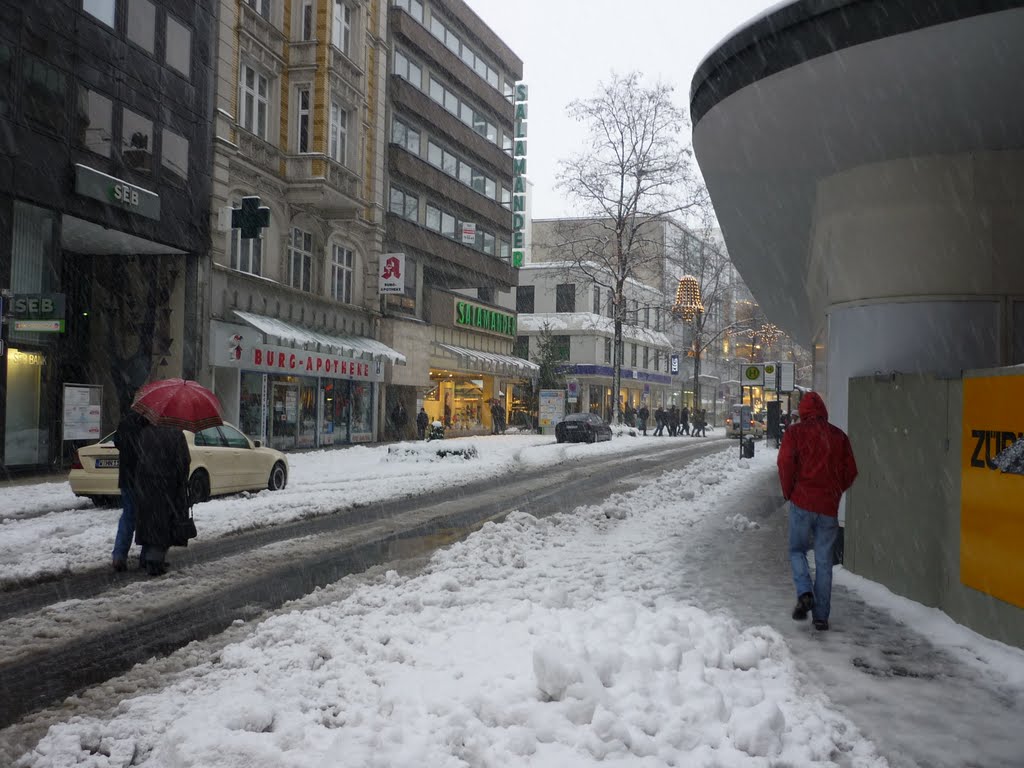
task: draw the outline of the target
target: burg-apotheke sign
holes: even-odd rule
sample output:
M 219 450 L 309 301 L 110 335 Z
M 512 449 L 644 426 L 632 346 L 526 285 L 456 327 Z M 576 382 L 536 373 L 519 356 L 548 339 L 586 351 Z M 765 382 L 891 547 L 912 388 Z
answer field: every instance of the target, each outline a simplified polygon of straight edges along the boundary
M 256 344 L 248 348 L 242 348 L 237 359 L 230 362 L 244 369 L 268 373 L 280 373 L 299 376 L 315 376 L 370 381 L 382 381 L 382 374 L 376 362 L 351 358 L 327 353 L 293 349 L 264 344 Z

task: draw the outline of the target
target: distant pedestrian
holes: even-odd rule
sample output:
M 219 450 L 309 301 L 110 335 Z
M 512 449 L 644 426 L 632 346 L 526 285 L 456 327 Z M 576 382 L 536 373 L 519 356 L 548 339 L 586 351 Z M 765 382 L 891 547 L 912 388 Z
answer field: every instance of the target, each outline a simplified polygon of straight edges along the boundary
M 424 408 L 422 406 L 416 418 L 417 432 L 417 436 L 419 440 L 424 440 L 426 436 L 426 430 L 429 423 L 429 417 Z
M 399 401 L 392 410 L 391 414 L 391 418 L 395 433 L 397 439 L 401 440 L 406 436 L 405 429 L 408 422 L 408 418 L 406 410 L 403 403 Z
M 137 491 L 136 542 L 143 547 L 144 555 L 143 563 L 149 575 L 158 576 L 166 572 L 165 556 L 168 548 L 177 543 L 175 524 L 178 519 L 188 515 L 189 502 L 188 491 L 190 456 L 188 444 L 181 429 L 170 427 L 149 425 L 139 433 L 139 459 L 137 467 Z
M 654 436 L 662 436 L 665 425 L 666 415 L 664 408 L 660 405 L 659 405 L 654 414 L 656 423 L 656 428 L 654 432 Z
M 636 415 L 635 411 L 631 404 L 627 404 L 626 407 L 624 416 L 626 425 L 630 427 L 635 427 L 636 425 L 635 419 Z
M 112 554 L 112 564 L 115 571 L 125 571 L 136 528 L 137 490 L 137 469 L 139 458 L 139 438 L 142 430 L 149 426 L 149 422 L 139 413 L 129 410 L 128 414 L 121 420 L 114 435 L 113 442 L 119 453 L 118 478 L 122 508 Z M 145 563 L 145 549 L 140 554 L 140 567 Z
M 490 410 L 492 423 L 492 435 L 496 435 L 504 432 L 504 428 L 502 424 L 503 409 L 499 404 L 497 400 L 492 402 Z
M 669 435 L 673 437 L 676 436 L 679 426 L 680 413 L 678 407 L 673 405 L 669 410 L 668 421 Z
M 706 436 L 706 409 L 695 409 L 693 419 L 692 431 L 691 432 L 692 436 Z
M 799 421 L 786 429 L 777 460 L 777 464 L 783 497 L 790 502 L 789 519 L 789 556 L 798 601 L 791 617 L 802 621 L 811 612 L 815 629 L 829 630 L 830 608 L 834 547 L 838 532 L 838 507 L 842 495 L 853 483 L 857 475 L 857 467 L 848 437 L 841 429 L 829 423 L 827 410 L 820 396 L 812 391 L 803 395 L 799 405 Z M 815 574 L 812 586 L 806 554 L 813 541 Z
M 647 436 L 647 423 L 649 416 L 649 410 L 645 404 L 642 404 L 638 412 L 638 425 L 641 430 L 643 435 Z
M 690 409 L 685 405 L 682 409 L 680 416 L 680 428 L 683 433 L 690 436 Z

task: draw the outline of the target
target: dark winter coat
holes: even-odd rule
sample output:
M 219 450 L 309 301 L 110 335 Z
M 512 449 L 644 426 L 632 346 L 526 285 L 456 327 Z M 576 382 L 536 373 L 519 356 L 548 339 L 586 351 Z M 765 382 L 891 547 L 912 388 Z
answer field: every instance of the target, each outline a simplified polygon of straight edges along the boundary
M 123 489 L 134 489 L 139 452 L 139 442 L 141 431 L 150 424 L 141 414 L 130 410 L 127 415 L 121 420 L 113 437 L 113 442 L 119 453 L 118 488 Z
M 808 392 L 802 398 L 799 407 L 800 421 L 787 428 L 778 454 L 777 464 L 783 497 L 799 507 L 818 514 L 836 517 L 842 494 L 851 486 L 857 475 L 857 467 L 848 437 L 842 430 L 829 423 L 827 410 L 820 396 L 815 392 Z
M 422 409 L 417 416 L 416 423 L 418 428 L 425 430 L 429 422 L 429 418 L 427 413 Z
M 175 544 L 172 530 L 174 519 L 187 515 L 189 504 L 187 490 L 189 475 L 190 457 L 188 445 L 183 432 L 178 428 L 151 426 L 141 431 L 139 442 L 139 461 L 136 473 L 137 489 L 136 542 L 141 545 L 164 549 Z

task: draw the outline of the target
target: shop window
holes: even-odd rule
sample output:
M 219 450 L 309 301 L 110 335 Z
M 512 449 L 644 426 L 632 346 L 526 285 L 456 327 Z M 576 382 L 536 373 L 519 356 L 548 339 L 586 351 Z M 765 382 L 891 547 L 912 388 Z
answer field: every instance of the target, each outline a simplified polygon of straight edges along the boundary
M 83 10 L 109 27 L 114 28 L 116 17 L 116 0 L 83 0 Z
M 529 345 L 529 336 L 523 335 L 516 337 L 513 348 L 513 355 L 520 358 L 528 360 L 530 348 Z
M 267 139 L 269 82 L 266 76 L 247 65 L 242 65 L 240 73 L 240 126 L 263 139 Z
M 516 290 L 516 309 L 517 313 L 531 314 L 534 313 L 535 299 L 535 286 L 525 286 L 519 285 Z
M 338 244 L 332 244 L 332 270 L 331 295 L 334 300 L 348 304 L 352 303 L 353 274 L 354 260 L 352 251 Z
M 156 16 L 156 10 L 151 0 L 128 0 L 126 32 L 128 39 L 151 54 L 154 54 Z
M 25 117 L 47 128 L 60 132 L 65 131 L 65 106 L 67 99 L 67 85 L 65 75 L 57 69 L 32 56 L 26 55 L 23 61 L 23 72 L 25 84 L 23 99 Z
M 343 165 L 347 165 L 348 112 L 341 107 L 337 102 L 332 102 L 331 106 L 330 127 L 330 158 Z
M 374 397 L 371 383 L 354 381 L 351 385 L 351 422 L 350 439 L 354 442 L 365 442 L 372 439 Z
M 191 50 L 191 29 L 168 14 L 166 22 L 166 37 L 165 60 L 168 65 L 179 72 L 186 78 L 190 78 Z
M 558 313 L 568 313 L 575 312 L 575 284 L 560 284 L 556 286 L 556 307 L 555 311 Z
M 289 284 L 294 288 L 309 292 L 311 288 L 312 254 L 313 247 L 312 240 L 312 234 L 293 226 L 289 243 Z
M 263 403 L 262 398 L 264 374 L 242 372 L 240 385 L 239 426 L 244 433 L 253 439 L 264 440 L 264 435 L 262 431 L 263 413 Z
M 351 56 L 352 14 L 352 10 L 343 0 L 334 0 L 332 31 L 332 44 L 347 56 Z
M 113 122 L 113 106 L 111 100 L 95 91 L 80 87 L 76 119 L 78 144 L 89 151 L 105 157 L 110 157 L 112 144 Z
M 566 335 L 556 335 L 552 337 L 552 350 L 554 359 L 560 361 L 568 361 L 570 358 L 570 341 L 571 337 Z
M 172 182 L 183 187 L 188 178 L 188 167 L 189 145 L 188 140 L 167 128 L 162 128 L 162 140 L 161 163 L 164 170 L 164 180 Z
M 123 162 L 127 167 L 137 171 L 147 173 L 152 170 L 153 144 L 153 125 L 152 121 L 126 108 L 122 112 L 122 146 L 121 153 Z

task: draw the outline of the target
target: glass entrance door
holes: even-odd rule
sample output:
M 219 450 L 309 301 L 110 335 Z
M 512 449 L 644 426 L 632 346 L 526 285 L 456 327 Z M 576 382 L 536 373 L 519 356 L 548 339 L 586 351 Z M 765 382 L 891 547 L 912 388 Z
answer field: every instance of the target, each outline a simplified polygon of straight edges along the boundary
M 297 444 L 299 413 L 299 387 L 297 383 L 272 382 L 271 387 L 270 421 L 268 428 L 270 446 L 281 451 L 295 448 Z

